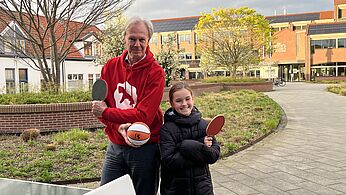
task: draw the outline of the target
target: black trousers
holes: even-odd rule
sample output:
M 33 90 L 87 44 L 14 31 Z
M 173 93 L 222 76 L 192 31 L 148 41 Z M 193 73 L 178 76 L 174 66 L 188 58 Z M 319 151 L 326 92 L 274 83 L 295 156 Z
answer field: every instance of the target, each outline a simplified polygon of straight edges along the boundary
M 101 185 L 105 184 L 124 175 L 129 174 L 131 178 L 137 195 L 156 195 L 158 190 L 159 178 L 160 155 L 159 148 L 158 144 L 145 144 L 138 148 L 127 146 L 118 145 L 111 143 L 109 143 L 106 154 L 101 177 Z

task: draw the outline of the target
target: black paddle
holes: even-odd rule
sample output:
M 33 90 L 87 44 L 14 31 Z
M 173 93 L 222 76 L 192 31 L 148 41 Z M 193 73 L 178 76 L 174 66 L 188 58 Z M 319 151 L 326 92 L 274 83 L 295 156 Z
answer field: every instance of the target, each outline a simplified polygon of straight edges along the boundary
M 99 79 L 93 84 L 92 91 L 92 98 L 93 100 L 97 100 L 102 101 L 106 99 L 108 90 L 107 84 L 105 80 Z

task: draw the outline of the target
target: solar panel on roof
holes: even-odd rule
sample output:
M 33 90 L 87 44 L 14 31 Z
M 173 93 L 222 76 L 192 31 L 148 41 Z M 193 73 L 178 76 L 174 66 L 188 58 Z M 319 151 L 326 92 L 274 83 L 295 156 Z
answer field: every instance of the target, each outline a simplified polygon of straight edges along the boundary
M 171 20 L 166 20 L 155 22 L 153 22 L 154 30 L 154 32 L 167 32 L 189 30 L 193 30 L 199 19 L 197 18 L 185 18 L 187 19 Z
M 287 15 L 273 16 L 265 18 L 271 23 L 280 23 L 287 22 L 304 21 L 319 20 L 320 18 L 320 14 L 318 13 L 309 13 L 305 14 L 301 14 L 291 15 Z
M 319 34 L 324 34 L 341 33 L 346 33 L 346 23 L 339 23 L 335 24 L 331 23 L 332 24 L 325 24 L 315 25 L 311 25 L 309 28 L 308 34 L 310 35 Z

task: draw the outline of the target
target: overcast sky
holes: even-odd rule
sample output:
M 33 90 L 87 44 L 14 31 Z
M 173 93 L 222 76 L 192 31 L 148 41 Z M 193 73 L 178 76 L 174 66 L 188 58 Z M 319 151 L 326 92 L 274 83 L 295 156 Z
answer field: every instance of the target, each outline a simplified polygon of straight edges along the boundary
M 135 15 L 141 16 L 147 19 L 157 19 L 172 18 L 188 16 L 198 16 L 202 12 L 210 13 L 212 8 L 236 8 L 246 6 L 254 9 L 261 14 L 268 16 L 274 15 L 276 9 L 277 16 L 283 13 L 286 8 L 287 14 L 322 11 L 333 10 L 333 0 L 135 0 L 133 4 L 124 14 L 129 17 Z

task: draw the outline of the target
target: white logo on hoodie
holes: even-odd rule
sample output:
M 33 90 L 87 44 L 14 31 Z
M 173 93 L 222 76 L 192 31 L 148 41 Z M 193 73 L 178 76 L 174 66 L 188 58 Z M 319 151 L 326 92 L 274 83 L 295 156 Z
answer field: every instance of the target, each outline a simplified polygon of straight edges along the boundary
M 116 107 L 122 109 L 134 108 L 136 106 L 137 100 L 137 91 L 136 87 L 132 86 L 126 81 L 125 83 L 118 83 L 117 87 L 114 93 L 114 98 L 116 103 Z M 125 91 L 133 100 L 133 103 L 128 99 L 125 98 L 123 93 L 120 92 L 120 88 L 125 89 L 121 91 Z

